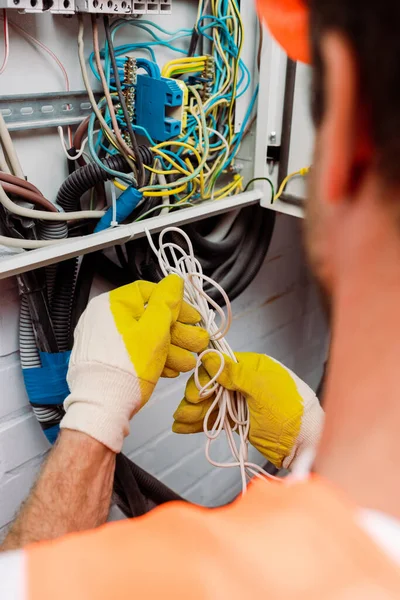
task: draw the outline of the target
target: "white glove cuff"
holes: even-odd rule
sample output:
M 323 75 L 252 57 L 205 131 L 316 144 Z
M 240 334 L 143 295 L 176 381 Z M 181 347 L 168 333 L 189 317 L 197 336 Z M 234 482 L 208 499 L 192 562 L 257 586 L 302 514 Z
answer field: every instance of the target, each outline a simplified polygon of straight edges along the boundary
M 306 451 L 313 450 L 315 451 L 321 436 L 324 423 L 324 418 L 325 414 L 315 394 L 312 399 L 307 399 L 302 420 L 300 432 L 298 437 L 294 445 L 291 453 L 283 462 L 283 467 L 286 469 L 293 469 L 297 459 Z
M 68 381 L 71 392 L 64 402 L 66 414 L 60 423 L 60 427 L 79 431 L 87 434 L 100 442 L 116 453 L 121 451 L 124 438 L 129 434 L 129 425 L 131 417 L 140 408 L 141 402 L 140 382 L 134 375 L 122 370 L 111 368 L 104 364 L 92 362 L 71 366 L 68 373 Z

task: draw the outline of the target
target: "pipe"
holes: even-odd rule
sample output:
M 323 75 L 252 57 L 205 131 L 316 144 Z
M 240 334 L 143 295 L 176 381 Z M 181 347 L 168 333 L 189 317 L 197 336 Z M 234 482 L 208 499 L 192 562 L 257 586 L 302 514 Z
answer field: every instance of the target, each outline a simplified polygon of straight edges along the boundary
M 72 206 L 76 206 L 77 201 L 79 201 L 82 195 L 98 183 L 112 179 L 112 176 L 95 163 L 89 163 L 73 172 L 62 184 L 57 195 L 57 203 L 67 212 L 73 211 Z M 128 173 L 130 169 L 129 165 L 121 155 L 116 155 L 103 159 L 103 163 L 112 170 Z M 143 162 L 147 165 L 152 164 L 153 156 L 150 150 L 144 146 L 139 147 Z

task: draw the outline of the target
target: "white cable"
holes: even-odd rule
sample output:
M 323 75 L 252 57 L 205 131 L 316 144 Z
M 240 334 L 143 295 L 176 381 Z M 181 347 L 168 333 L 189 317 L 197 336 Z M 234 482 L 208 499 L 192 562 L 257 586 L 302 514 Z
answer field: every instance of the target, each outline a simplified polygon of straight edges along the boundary
M 84 153 L 86 143 L 87 143 L 88 140 L 87 136 L 83 141 L 81 147 L 81 148 L 77 154 L 73 155 L 73 156 L 68 153 L 68 148 L 64 138 L 64 134 L 62 126 L 58 126 L 57 129 L 59 136 L 62 148 L 65 155 L 68 160 L 75 161 L 79 159 Z
M 209 348 L 199 355 L 194 375 L 195 383 L 201 397 L 208 398 L 215 394 L 215 398 L 204 419 L 203 428 L 207 438 L 205 454 L 207 459 L 212 465 L 223 468 L 240 468 L 242 483 L 242 492 L 246 492 L 247 480 L 253 476 L 276 479 L 257 465 L 248 461 L 248 440 L 250 424 L 248 408 L 245 397 L 240 392 L 231 392 L 220 385 L 217 380 L 224 367 L 224 353 L 236 362 L 236 358 L 225 338 L 232 321 L 232 313 L 229 298 L 220 285 L 209 277 L 203 274 L 200 262 L 195 258 L 192 244 L 188 235 L 181 228 L 169 227 L 161 231 L 159 237 L 159 250 L 154 244 L 149 231 L 145 230 L 150 246 L 157 257 L 164 276 L 174 272 L 184 279 L 184 299 L 202 315 L 200 325 L 208 331 L 210 338 Z M 199 369 L 202 364 L 202 358 L 209 353 L 217 354 L 221 362 L 218 372 L 206 385 L 202 386 L 199 379 Z M 212 442 L 218 438 L 224 429 L 232 455 L 232 462 L 216 462 L 210 455 Z M 219 291 L 226 305 L 226 316 L 223 310 L 203 289 L 203 282 L 209 283 Z M 168 232 L 180 233 L 188 248 L 188 253 L 176 243 L 163 241 Z M 209 426 L 209 418 L 217 410 L 217 417 L 214 425 Z M 216 312 L 220 318 L 220 326 L 215 322 Z M 234 432 L 238 433 L 238 438 L 234 436 Z
M 24 174 L 13 144 L 12 140 L 3 116 L 0 111 L 0 141 L 3 148 L 4 154 L 9 163 L 14 175 L 24 179 Z
M 64 212 L 50 212 L 30 209 L 20 206 L 9 199 L 0 183 L 0 203 L 9 211 L 20 216 L 36 219 L 51 221 L 65 221 L 87 219 L 101 219 L 105 213 L 105 211 L 97 211 L 93 210 L 83 211 L 75 211 L 66 213 Z
M 29 240 L 17 238 L 13 238 L 1 235 L 0 236 L 0 246 L 5 246 L 13 248 L 31 249 L 35 249 L 44 247 L 56 244 L 66 240 L 61 239 L 47 240 Z
M 161 209 L 160 214 L 160 215 L 167 214 L 169 211 L 169 196 L 167 195 L 162 197 L 162 206 L 165 207 Z M 158 177 L 158 181 L 159 185 L 165 186 L 165 188 L 168 188 L 166 178 L 164 174 L 159 173 L 157 177 Z M 156 159 L 154 164 L 154 168 L 156 169 L 160 169 L 161 167 L 161 162 L 157 159 Z
M 112 214 L 112 218 L 110 223 L 110 227 L 116 227 L 118 226 L 117 215 L 117 208 L 116 189 L 115 187 L 112 183 L 111 188 L 111 198 Z

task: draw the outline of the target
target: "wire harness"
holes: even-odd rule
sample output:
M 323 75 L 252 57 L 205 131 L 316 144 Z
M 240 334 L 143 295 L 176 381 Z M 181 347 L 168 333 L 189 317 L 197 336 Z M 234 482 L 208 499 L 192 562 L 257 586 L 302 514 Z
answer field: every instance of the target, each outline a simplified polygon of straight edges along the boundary
M 250 423 L 248 409 L 245 397 L 240 392 L 231 392 L 220 385 L 217 381 L 224 368 L 224 354 L 236 361 L 235 355 L 225 338 L 232 323 L 232 310 L 228 296 L 219 284 L 203 273 L 202 266 L 195 256 L 190 238 L 183 230 L 175 227 L 168 227 L 160 232 L 157 249 L 148 230 L 146 232 L 149 243 L 158 260 L 160 268 L 164 276 L 173 273 L 179 275 L 184 281 L 184 299 L 202 315 L 200 325 L 208 331 L 210 338 L 209 348 L 199 355 L 194 375 L 200 397 L 206 399 L 215 394 L 215 399 L 204 418 L 203 428 L 207 439 L 205 452 L 207 460 L 215 467 L 240 469 L 242 484 L 242 494 L 246 492 L 248 480 L 253 477 L 278 479 L 268 473 L 257 464 L 249 461 L 248 452 Z M 217 373 L 206 385 L 202 386 L 199 379 L 199 369 L 205 354 L 215 353 L 219 358 L 221 363 Z M 218 462 L 211 457 L 211 444 L 221 435 L 224 430 L 233 460 L 226 462 Z M 203 289 L 206 282 L 219 292 L 226 306 L 226 314 L 219 304 Z M 176 241 L 176 234 L 181 236 L 188 249 L 188 253 L 175 241 L 166 241 L 165 236 L 171 233 Z M 218 407 L 218 414 L 213 426 L 209 422 L 210 416 Z M 218 314 L 220 321 L 220 325 L 215 321 Z

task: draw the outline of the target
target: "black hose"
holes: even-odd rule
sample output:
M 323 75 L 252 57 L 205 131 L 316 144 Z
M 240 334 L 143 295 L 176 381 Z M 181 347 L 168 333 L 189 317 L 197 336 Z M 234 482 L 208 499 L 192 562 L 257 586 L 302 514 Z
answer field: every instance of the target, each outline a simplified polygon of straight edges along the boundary
M 51 308 L 51 316 L 60 353 L 71 349 L 70 340 L 71 324 L 71 320 L 74 292 L 77 275 L 78 263 L 77 259 L 70 259 L 59 264 L 57 271 Z
M 80 317 L 86 308 L 88 303 L 91 289 L 96 270 L 100 252 L 93 252 L 83 256 L 75 286 L 73 298 L 70 322 L 69 341 L 69 347 L 73 347 L 74 333 L 75 329 Z
M 114 476 L 113 497 L 114 501 L 127 518 L 131 518 L 141 516 L 147 512 L 146 501 L 136 479 L 133 475 L 127 457 L 122 454 L 117 454 L 116 459 L 116 464 Z
M 260 209 L 264 214 L 260 215 L 263 222 L 261 227 L 257 245 L 252 257 L 244 271 L 242 276 L 232 288 L 229 294 L 230 300 L 232 301 L 244 291 L 255 278 L 263 264 L 270 245 L 271 240 L 274 229 L 276 213 L 273 211 L 263 208 Z
M 95 163 L 89 163 L 70 174 L 61 186 L 58 192 L 56 202 L 67 212 L 76 210 L 76 206 L 83 194 L 100 182 L 106 181 L 114 177 L 107 172 Z M 127 173 L 131 170 L 124 157 L 120 155 L 116 155 L 102 159 L 104 165 L 113 170 Z M 145 146 L 139 146 L 139 150 L 143 161 L 146 165 L 151 165 L 153 161 L 153 157 L 151 151 Z
M 101 254 L 98 258 L 97 267 L 97 275 L 101 277 L 110 283 L 115 287 L 119 287 L 125 285 L 135 280 L 131 278 L 129 273 L 120 267 L 108 258 L 105 254 Z
M 139 516 L 134 511 L 140 511 L 144 508 L 138 495 L 138 489 L 145 498 L 158 505 L 173 501 L 185 501 L 184 499 L 153 476 L 131 461 L 128 457 L 123 454 L 119 454 L 116 458 L 116 466 L 114 480 L 114 491 L 116 503 L 127 517 Z
M 245 209 L 250 215 L 250 220 L 248 225 L 246 234 L 232 256 L 227 262 L 231 265 L 229 269 L 225 274 L 217 273 L 218 269 L 212 274 L 212 278 L 217 280 L 226 292 L 231 301 L 235 298 L 249 285 L 256 275 L 260 268 L 268 250 L 275 220 L 275 212 L 256 206 Z M 214 288 L 206 290 L 214 300 L 221 300 L 219 292 Z
M 191 240 L 194 247 L 196 256 L 201 255 L 204 253 L 213 255 L 221 259 L 230 255 L 240 243 L 243 237 L 244 232 L 246 228 L 246 221 L 243 217 L 243 213 L 239 213 L 238 217 L 236 218 L 228 235 L 223 240 L 216 242 L 201 235 L 195 225 L 187 225 L 185 229 Z

